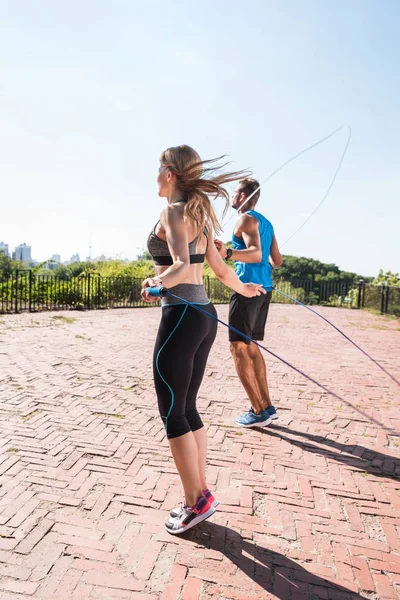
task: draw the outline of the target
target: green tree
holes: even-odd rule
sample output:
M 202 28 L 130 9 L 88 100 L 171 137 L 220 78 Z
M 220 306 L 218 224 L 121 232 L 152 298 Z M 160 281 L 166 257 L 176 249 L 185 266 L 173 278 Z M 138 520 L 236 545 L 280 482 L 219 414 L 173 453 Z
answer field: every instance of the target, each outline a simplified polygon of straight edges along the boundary
M 66 281 L 70 279 L 71 275 L 70 270 L 69 272 L 68 266 L 60 264 L 52 272 L 53 275 L 57 277 L 61 280 Z
M 385 272 L 381 269 L 379 272 L 378 276 L 374 279 L 373 283 L 378 285 L 381 284 L 386 284 L 390 286 L 393 286 L 400 287 L 400 280 L 399 273 L 392 273 L 390 270 Z
M 372 278 L 360 276 L 356 273 L 341 271 L 338 266 L 334 264 L 324 263 L 313 259 L 288 255 L 283 255 L 283 265 L 276 272 L 279 278 L 286 281 L 295 280 L 312 280 L 316 282 L 332 282 L 355 283 L 361 279 L 369 282 Z
M 21 264 L 7 256 L 2 249 L 0 252 L 0 278 L 5 278 L 9 277 L 12 272 L 13 271 L 19 268 L 21 268 Z
M 146 249 L 142 254 L 138 255 L 137 259 L 138 261 L 147 260 L 152 260 L 152 257 L 150 253 Z

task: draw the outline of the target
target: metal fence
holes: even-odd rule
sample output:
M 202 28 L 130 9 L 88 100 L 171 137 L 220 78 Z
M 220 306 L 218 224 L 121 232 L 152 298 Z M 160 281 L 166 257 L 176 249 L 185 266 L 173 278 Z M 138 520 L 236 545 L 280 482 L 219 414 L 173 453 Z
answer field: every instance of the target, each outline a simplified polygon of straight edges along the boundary
M 0 281 L 0 313 L 17 313 L 23 311 L 35 312 L 46 310 L 80 310 L 137 307 L 150 306 L 141 300 L 140 293 L 142 279 L 124 276 L 114 277 L 102 277 L 98 274 L 92 273 L 82 276 L 66 278 L 49 275 L 36 275 L 32 270 L 18 270 Z M 331 306 L 340 306 L 352 308 L 368 308 L 377 310 L 384 314 L 400 315 L 400 288 L 360 283 L 332 282 L 324 282 L 311 280 L 275 281 L 275 287 L 289 296 L 306 304 L 317 304 Z M 218 304 L 228 303 L 232 292 L 217 279 L 206 277 L 204 282 L 207 293 L 213 303 Z M 271 301 L 279 303 L 292 303 L 290 299 L 274 291 Z

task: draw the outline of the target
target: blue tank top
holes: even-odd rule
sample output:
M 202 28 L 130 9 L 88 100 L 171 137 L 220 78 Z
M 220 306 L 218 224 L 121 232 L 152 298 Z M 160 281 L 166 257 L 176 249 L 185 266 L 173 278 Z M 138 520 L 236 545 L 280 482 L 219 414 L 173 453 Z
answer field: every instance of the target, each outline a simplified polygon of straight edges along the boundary
M 272 274 L 272 267 L 268 261 L 272 242 L 274 235 L 273 225 L 262 215 L 254 210 L 250 210 L 245 212 L 258 220 L 262 254 L 262 261 L 258 263 L 246 263 L 238 261 L 234 261 L 236 273 L 240 280 L 244 283 L 255 283 L 263 285 L 267 291 L 272 291 L 273 287 Z M 233 250 L 245 250 L 246 246 L 243 240 L 233 235 L 232 240 Z

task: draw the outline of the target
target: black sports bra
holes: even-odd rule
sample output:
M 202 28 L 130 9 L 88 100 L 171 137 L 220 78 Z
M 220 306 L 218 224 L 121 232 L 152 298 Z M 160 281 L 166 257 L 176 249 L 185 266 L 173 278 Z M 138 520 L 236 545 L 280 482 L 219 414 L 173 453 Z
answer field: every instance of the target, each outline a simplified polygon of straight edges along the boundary
M 168 266 L 173 264 L 173 259 L 170 253 L 168 245 L 166 241 L 157 236 L 155 232 L 158 224 L 161 221 L 158 221 L 149 236 L 147 242 L 147 247 L 150 254 L 151 254 L 156 266 Z M 188 244 L 189 252 L 190 264 L 199 264 L 204 263 L 205 258 L 205 254 L 196 253 L 197 243 L 201 234 L 198 234 L 195 239 Z M 208 237 L 205 229 L 204 233 L 207 238 L 207 246 L 208 244 Z M 181 203 L 185 201 L 177 201 Z

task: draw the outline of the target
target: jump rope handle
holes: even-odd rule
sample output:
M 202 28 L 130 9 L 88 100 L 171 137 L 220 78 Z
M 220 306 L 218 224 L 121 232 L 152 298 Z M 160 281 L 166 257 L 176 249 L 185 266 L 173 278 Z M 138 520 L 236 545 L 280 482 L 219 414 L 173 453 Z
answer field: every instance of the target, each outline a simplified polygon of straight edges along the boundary
M 150 296 L 162 297 L 166 296 L 168 291 L 166 287 L 162 286 L 158 287 L 147 287 L 146 290 Z

